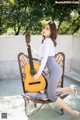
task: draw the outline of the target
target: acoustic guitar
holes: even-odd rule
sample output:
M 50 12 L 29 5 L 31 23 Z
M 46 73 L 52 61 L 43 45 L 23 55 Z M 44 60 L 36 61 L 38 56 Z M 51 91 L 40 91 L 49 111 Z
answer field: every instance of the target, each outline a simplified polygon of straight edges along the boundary
M 46 81 L 44 76 L 42 75 L 36 80 L 33 79 L 33 77 L 38 71 L 40 67 L 40 64 L 38 62 L 34 62 L 32 58 L 31 48 L 29 44 L 30 42 L 30 35 L 31 34 L 27 33 L 25 34 L 25 38 L 27 45 L 28 49 L 27 47 L 29 59 L 29 64 L 27 64 L 25 65 L 25 69 L 26 77 L 24 81 L 24 85 L 27 91 L 30 92 L 37 92 L 42 90 L 45 89 L 46 85 Z

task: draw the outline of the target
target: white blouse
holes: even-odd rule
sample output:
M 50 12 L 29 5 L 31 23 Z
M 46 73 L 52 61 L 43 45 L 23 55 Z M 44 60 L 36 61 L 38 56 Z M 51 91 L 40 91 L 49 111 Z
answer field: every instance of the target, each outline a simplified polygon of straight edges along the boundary
M 55 56 L 54 47 L 53 40 L 52 42 L 51 38 L 46 38 L 43 43 L 42 45 L 41 43 L 40 49 L 39 47 L 38 51 L 34 49 L 32 53 L 32 57 L 37 58 L 40 60 L 41 60 L 41 64 L 39 70 L 37 74 L 40 75 L 41 75 L 45 67 L 47 62 L 48 56 Z

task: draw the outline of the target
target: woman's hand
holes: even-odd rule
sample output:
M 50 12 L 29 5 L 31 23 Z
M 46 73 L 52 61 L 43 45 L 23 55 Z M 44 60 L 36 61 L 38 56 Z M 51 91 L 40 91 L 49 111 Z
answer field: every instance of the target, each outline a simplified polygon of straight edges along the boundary
M 36 73 L 33 77 L 34 80 L 37 80 L 39 77 L 38 73 L 37 75 Z

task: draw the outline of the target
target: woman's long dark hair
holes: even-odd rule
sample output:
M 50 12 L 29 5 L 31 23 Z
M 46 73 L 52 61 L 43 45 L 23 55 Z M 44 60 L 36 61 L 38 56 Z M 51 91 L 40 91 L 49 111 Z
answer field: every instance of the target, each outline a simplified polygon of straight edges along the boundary
M 47 23 L 50 27 L 51 34 L 50 37 L 51 38 L 53 42 L 55 47 L 56 47 L 57 43 L 56 41 L 57 35 L 57 29 L 55 23 L 52 21 L 51 21 Z M 45 38 L 43 35 L 44 39 L 42 40 L 42 44 Z

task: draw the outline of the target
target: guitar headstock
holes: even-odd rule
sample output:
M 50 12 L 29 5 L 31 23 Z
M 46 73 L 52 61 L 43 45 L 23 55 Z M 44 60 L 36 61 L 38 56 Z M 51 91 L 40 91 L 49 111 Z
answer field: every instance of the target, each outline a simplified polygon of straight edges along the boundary
M 30 33 L 26 33 L 25 36 L 26 43 L 29 44 L 31 40 L 30 35 Z

